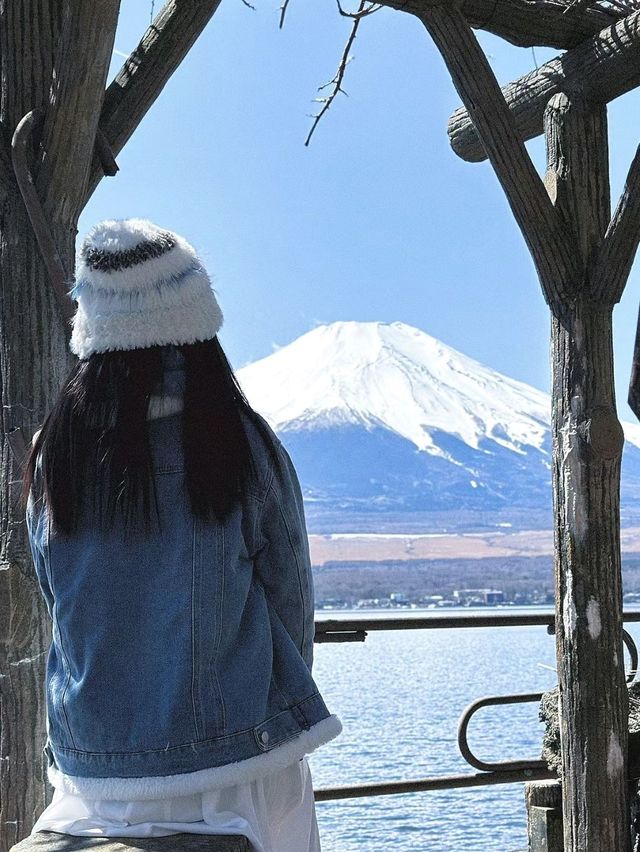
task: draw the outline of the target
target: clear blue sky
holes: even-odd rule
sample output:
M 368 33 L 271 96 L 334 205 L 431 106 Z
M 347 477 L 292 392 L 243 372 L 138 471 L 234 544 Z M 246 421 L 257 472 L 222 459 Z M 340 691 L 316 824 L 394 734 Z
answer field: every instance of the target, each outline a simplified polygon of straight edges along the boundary
M 278 30 L 279 0 L 254 0 L 255 12 L 238 0 L 225 1 L 119 158 L 120 172 L 116 178 L 105 178 L 80 219 L 81 233 L 101 218 L 142 216 L 183 234 L 199 250 L 213 278 L 226 318 L 221 340 L 236 368 L 261 357 L 319 324 L 342 319 L 404 321 L 420 328 L 499 371 L 549 391 L 549 314 L 527 251 L 490 165 L 464 163 L 450 150 L 446 133 L 447 118 L 459 101 L 441 60 L 419 20 L 386 8 L 362 22 L 345 83 L 349 97 L 340 96 L 321 123 L 309 148 L 304 147 L 317 86 L 332 78 L 351 23 L 338 15 L 334 0 L 291 0 L 285 30 Z M 614 313 L 617 396 L 620 417 L 635 419 L 626 402 L 639 295 L 637 263 L 625 294 Z M 612 195 L 615 204 L 639 138 L 633 117 L 640 108 L 640 97 L 636 91 L 610 106 Z M 503 84 L 534 67 L 533 51 L 515 48 L 487 34 L 479 35 Z M 149 22 L 150 1 L 124 0 L 115 51 L 129 53 Z M 528 144 L 538 168 L 543 169 L 544 149 L 540 139 Z M 540 63 L 554 54 L 538 48 L 535 59 Z M 113 74 L 124 60 L 114 54 Z

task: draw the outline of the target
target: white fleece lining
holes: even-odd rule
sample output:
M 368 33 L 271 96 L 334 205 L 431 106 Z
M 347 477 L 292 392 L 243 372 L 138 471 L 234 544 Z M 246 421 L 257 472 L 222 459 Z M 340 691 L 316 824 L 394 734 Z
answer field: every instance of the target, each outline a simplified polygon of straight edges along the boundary
M 124 778 L 120 777 L 86 777 L 67 775 L 53 765 L 47 767 L 48 779 L 52 786 L 65 792 L 91 799 L 128 801 L 133 800 L 148 800 L 190 795 L 235 785 L 253 780 L 284 768 L 338 736 L 342 730 L 342 724 L 337 716 L 331 715 L 300 734 L 265 753 L 237 762 L 187 773 L 179 773 L 171 775 Z

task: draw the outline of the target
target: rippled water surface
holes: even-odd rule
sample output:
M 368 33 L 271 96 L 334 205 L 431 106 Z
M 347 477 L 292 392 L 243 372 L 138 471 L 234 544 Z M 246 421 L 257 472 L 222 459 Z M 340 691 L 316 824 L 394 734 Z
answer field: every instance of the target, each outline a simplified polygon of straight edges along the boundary
M 467 704 L 484 695 L 544 691 L 556 684 L 554 640 L 543 627 L 499 628 L 371 632 L 364 643 L 316 644 L 314 675 L 331 711 L 339 715 L 345 728 L 341 736 L 310 757 L 315 787 L 415 778 L 474 771 L 458 753 L 456 738 L 458 718 Z M 512 852 L 527 849 L 523 784 L 321 802 L 316 805 L 324 852 Z M 474 753 L 489 760 L 539 757 L 543 729 L 537 718 L 537 703 L 517 706 L 481 709 L 471 722 L 468 740 Z M 629 630 L 640 645 L 640 631 L 634 624 Z

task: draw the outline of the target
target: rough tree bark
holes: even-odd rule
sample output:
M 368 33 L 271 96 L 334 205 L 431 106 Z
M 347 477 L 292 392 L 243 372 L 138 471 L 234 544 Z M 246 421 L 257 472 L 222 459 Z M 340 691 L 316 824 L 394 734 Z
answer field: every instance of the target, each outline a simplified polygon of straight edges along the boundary
M 472 27 L 489 31 L 516 45 L 524 47 L 542 45 L 561 48 L 574 47 L 593 34 L 598 32 L 627 13 L 625 9 L 614 11 L 581 4 L 568 11 L 566 2 L 559 0 L 456 0 L 449 0 L 449 4 L 461 12 Z M 429 14 L 430 9 L 440 0 L 393 0 L 377 0 L 383 5 L 421 17 Z
M 543 130 L 543 115 L 546 106 L 552 95 L 578 86 L 592 105 L 609 102 L 640 85 L 640 11 L 637 11 L 571 50 L 553 59 L 504 87 L 503 95 L 515 120 L 520 138 L 527 140 L 541 134 Z M 449 120 L 448 132 L 452 148 L 463 159 L 477 163 L 487 157 L 471 117 L 465 108 L 461 107 L 454 112 Z
M 44 681 L 46 652 L 50 641 L 50 622 L 35 579 L 26 540 L 23 510 L 18 501 L 21 470 L 10 449 L 8 436 L 18 428 L 28 440 L 40 425 L 73 361 L 67 349 L 67 328 L 11 168 L 10 142 L 15 128 L 26 114 L 37 109 L 42 118 L 35 131 L 30 164 L 46 222 L 67 274 L 72 274 L 78 216 L 102 173 L 94 151 L 120 0 L 47 2 L 43 0 L 0 3 L 0 562 L 0 852 L 6 851 L 27 833 L 50 797 L 42 750 L 45 727 Z M 110 89 L 108 109 L 101 115 L 119 151 L 218 7 L 220 0 L 168 0 Z M 108 138 L 102 138 L 102 150 L 108 160 Z
M 582 271 L 574 283 L 573 293 L 551 315 L 553 479 L 557 646 L 563 791 L 564 843 L 567 852 L 608 849 L 624 852 L 630 848 L 627 784 L 628 699 L 625 681 L 622 634 L 622 583 L 619 532 L 620 522 L 620 470 L 624 435 L 615 410 L 612 333 L 612 300 L 593 298 L 593 272 L 610 218 L 606 106 L 591 111 L 581 94 L 553 96 L 545 113 L 548 170 L 544 180 L 556 208 L 573 227 L 575 247 Z
M 589 106 L 580 92 L 555 96 L 546 114 L 549 167 L 544 181 L 550 212 L 540 196 L 541 181 L 533 170 L 513 118 L 484 55 L 458 7 L 438 1 L 420 14 L 444 59 L 532 253 L 544 294 L 552 312 L 554 470 L 553 475 L 557 586 L 556 615 L 563 740 L 565 852 L 626 851 L 630 844 L 626 775 L 627 699 L 623 668 L 621 568 L 619 536 L 619 483 L 623 436 L 615 407 L 611 329 L 613 304 L 620 296 L 638 240 L 631 240 L 631 252 L 617 244 L 619 235 L 633 230 L 637 185 L 636 165 L 632 166 L 624 196 L 610 224 L 606 106 Z M 617 271 L 609 281 L 603 258 Z
M 3 170 L 0 178 L 5 196 L 0 211 L 0 422 L 0 665 L 0 849 L 5 852 L 29 827 L 47 800 L 41 743 L 34 733 L 44 731 L 45 710 L 41 692 L 45 666 L 44 653 L 50 638 L 49 620 L 35 581 L 25 541 L 23 515 L 18 502 L 20 471 L 8 445 L 7 434 L 20 427 L 25 435 L 32 434 L 52 401 L 69 364 L 63 323 L 25 209 L 10 170 L 9 141 L 13 129 L 26 112 L 34 108 L 46 109 L 62 22 L 59 4 L 46 4 L 33 0 L 18 4 L 3 4 L 0 8 L 0 52 L 2 67 L 0 99 L 0 118 L 3 128 Z M 74 235 L 71 228 L 57 228 L 56 236 L 60 254 L 71 269 Z

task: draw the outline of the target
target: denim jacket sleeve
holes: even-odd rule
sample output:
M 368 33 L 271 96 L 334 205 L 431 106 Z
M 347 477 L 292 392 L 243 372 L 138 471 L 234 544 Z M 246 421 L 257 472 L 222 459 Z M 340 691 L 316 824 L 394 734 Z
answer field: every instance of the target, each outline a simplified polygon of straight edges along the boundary
M 26 509 L 26 522 L 29 544 L 38 582 L 50 616 L 52 616 L 54 599 L 46 568 L 45 549 L 47 545 L 47 517 L 43 507 L 42 497 L 38 501 L 37 507 L 32 493 L 30 493 Z
M 285 628 L 297 646 L 307 666 L 311 671 L 313 660 L 313 646 L 315 629 L 313 584 L 309 549 L 300 484 L 293 464 L 287 452 L 276 437 L 275 442 L 280 464 L 274 464 L 261 515 L 259 519 L 258 540 L 262 543 L 255 560 L 256 571 L 268 601 L 277 613 Z

